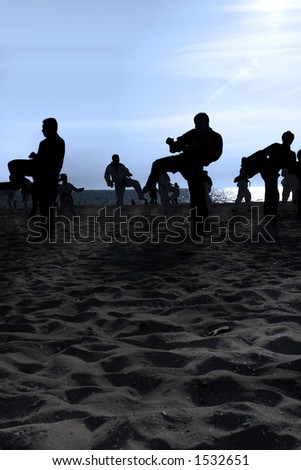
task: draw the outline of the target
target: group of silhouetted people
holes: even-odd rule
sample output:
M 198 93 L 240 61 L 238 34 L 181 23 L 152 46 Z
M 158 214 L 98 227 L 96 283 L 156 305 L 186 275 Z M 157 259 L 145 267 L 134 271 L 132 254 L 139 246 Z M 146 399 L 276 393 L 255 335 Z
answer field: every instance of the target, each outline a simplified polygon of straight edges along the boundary
M 156 198 L 156 193 L 159 192 L 164 208 L 169 202 L 169 197 L 168 193 L 171 188 L 170 179 L 168 175 L 169 172 L 175 173 L 180 172 L 187 182 L 190 194 L 191 204 L 192 224 L 195 228 L 198 220 L 201 222 L 208 216 L 208 208 L 206 190 L 205 186 L 206 182 L 206 177 L 203 168 L 213 162 L 219 159 L 222 153 L 223 147 L 223 141 L 221 135 L 214 131 L 209 126 L 209 116 L 205 113 L 199 113 L 194 118 L 195 127 L 176 139 L 171 138 L 167 138 L 166 142 L 169 146 L 170 152 L 178 154 L 173 156 L 169 156 L 154 161 L 147 182 L 142 190 L 138 181 L 130 179 L 132 175 L 126 167 L 120 163 L 118 155 L 113 155 L 111 163 L 107 166 L 104 177 L 108 185 L 112 187 L 115 183 L 115 188 L 117 199 L 117 205 L 122 205 L 124 191 L 126 187 L 134 187 L 140 200 L 144 198 L 143 194 L 149 193 L 151 201 L 155 202 Z M 176 203 L 179 189 L 178 185 L 173 188 L 175 196 L 171 199 Z M 158 191 L 156 186 L 158 184 Z
M 194 229 L 198 222 L 202 225 L 210 212 L 208 201 L 208 196 L 212 186 L 212 182 L 204 168 L 221 157 L 223 150 L 223 137 L 209 126 L 209 116 L 205 113 L 198 113 L 194 118 L 194 128 L 175 139 L 169 137 L 166 141 L 173 155 L 158 159 L 153 162 L 149 176 L 143 189 L 137 180 L 133 179 L 129 170 L 121 163 L 118 155 L 114 154 L 111 162 L 106 168 L 104 176 L 109 187 L 115 186 L 117 205 L 122 206 L 125 189 L 133 186 L 140 200 L 145 200 L 145 194 L 149 193 L 151 199 L 155 200 L 158 183 L 163 200 L 166 188 L 170 187 L 170 180 L 167 173 L 180 173 L 187 182 L 190 194 L 191 210 L 191 224 Z M 48 118 L 43 121 L 42 129 L 45 139 L 41 141 L 37 153 L 32 152 L 27 159 L 19 159 L 11 160 L 8 164 L 9 174 L 9 182 L 0 183 L 0 189 L 24 190 L 28 177 L 32 178 L 31 191 L 33 202 L 33 212 L 39 211 L 40 215 L 44 217 L 45 229 L 51 229 L 52 224 L 51 209 L 54 205 L 57 197 L 60 196 L 62 210 L 67 205 L 74 215 L 76 210 L 73 204 L 72 191 L 81 191 L 85 188 L 77 188 L 68 182 L 66 173 L 61 175 L 65 153 L 65 143 L 58 133 L 58 125 L 56 119 Z M 285 176 L 294 175 L 300 182 L 301 178 L 301 164 L 291 149 L 291 145 L 294 139 L 292 132 L 288 131 L 283 134 L 281 143 L 274 143 L 248 157 L 242 158 L 240 171 L 235 180 L 239 188 L 237 204 L 244 198 L 247 204 L 250 205 L 250 196 L 248 188 L 249 179 L 255 175 L 260 174 L 265 184 L 264 214 L 273 215 L 273 222 L 277 224 L 277 212 L 279 200 L 278 183 L 279 171 L 285 172 Z M 298 194 L 298 216 L 301 216 L 301 190 Z M 178 187 L 174 186 L 174 201 L 176 204 L 178 195 Z
M 168 176 L 169 172 L 175 173 L 180 172 L 187 182 L 190 194 L 191 206 L 191 219 L 193 228 L 199 220 L 200 225 L 212 211 L 212 205 L 210 195 L 212 181 L 203 167 L 219 159 L 223 150 L 223 140 L 220 134 L 212 130 L 209 126 L 209 116 L 205 113 L 199 113 L 194 118 L 195 127 L 176 139 L 167 138 L 166 142 L 169 146 L 171 153 L 177 153 L 176 155 L 158 159 L 153 162 L 150 174 L 143 189 L 143 193 L 149 193 L 153 202 L 158 191 L 165 206 L 168 201 L 167 190 L 170 180 Z M 240 203 L 244 198 L 248 211 L 251 206 L 251 194 L 249 189 L 250 179 L 260 173 L 265 185 L 264 214 L 272 216 L 272 223 L 277 223 L 277 216 L 279 201 L 278 180 L 280 170 L 287 180 L 295 179 L 297 188 L 301 185 L 301 164 L 299 160 L 301 156 L 301 151 L 298 152 L 299 157 L 297 161 L 295 152 L 290 149 L 294 139 L 294 135 L 290 130 L 283 133 L 281 143 L 276 142 L 263 149 L 256 152 L 248 157 L 242 157 L 239 174 L 234 180 L 238 187 L 238 193 L 233 209 L 234 213 L 238 211 Z M 294 198 L 297 204 L 297 215 L 301 218 L 301 191 L 295 189 Z M 287 200 L 287 189 L 283 181 L 284 192 L 284 200 Z M 159 190 L 155 187 L 159 184 Z

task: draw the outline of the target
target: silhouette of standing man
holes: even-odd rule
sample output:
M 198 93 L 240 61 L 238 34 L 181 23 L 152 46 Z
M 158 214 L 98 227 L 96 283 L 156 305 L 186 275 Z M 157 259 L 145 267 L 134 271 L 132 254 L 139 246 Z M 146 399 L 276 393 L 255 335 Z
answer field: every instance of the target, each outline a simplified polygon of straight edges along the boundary
M 214 131 L 209 126 L 209 116 L 205 113 L 199 113 L 194 118 L 195 128 L 190 130 L 175 140 L 169 137 L 166 141 L 170 148 L 171 153 L 182 152 L 177 155 L 165 157 L 154 161 L 151 171 L 143 191 L 145 193 L 152 189 L 156 185 L 162 173 L 169 172 L 175 173 L 179 171 L 187 181 L 190 194 L 192 218 L 194 228 L 198 217 L 203 217 L 203 221 L 208 215 L 208 211 L 205 192 L 205 181 L 203 171 L 203 167 L 219 159 L 222 153 L 223 147 L 223 141 L 221 135 Z
M 45 137 L 40 143 L 37 153 L 33 152 L 29 155 L 29 160 L 22 160 L 18 159 L 10 161 L 7 166 L 10 172 L 10 181 L 12 186 L 16 189 L 22 188 L 25 176 L 33 176 L 33 191 L 40 209 L 40 215 L 45 217 L 45 229 L 51 228 L 52 220 L 49 219 L 50 215 L 50 208 L 54 203 L 57 196 L 59 177 L 63 164 L 65 152 L 65 141 L 57 134 L 58 124 L 55 118 L 46 118 L 42 124 L 42 132 Z

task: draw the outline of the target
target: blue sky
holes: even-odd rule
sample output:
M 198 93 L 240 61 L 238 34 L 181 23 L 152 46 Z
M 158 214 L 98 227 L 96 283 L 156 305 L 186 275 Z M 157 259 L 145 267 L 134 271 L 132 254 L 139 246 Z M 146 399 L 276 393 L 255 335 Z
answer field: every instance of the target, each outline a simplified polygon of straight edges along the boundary
M 141 0 L 54 0 L 45 3 L 37 0 L 1 0 L 0 35 L 0 87 L 1 99 L 0 180 L 8 179 L 7 162 L 14 158 L 26 158 L 31 151 L 36 151 L 42 137 L 41 122 L 46 117 L 56 117 L 59 123 L 59 133 L 66 141 L 65 171 L 73 184 L 91 189 L 106 189 L 103 173 L 113 153 L 119 153 L 121 160 L 144 185 L 153 159 L 169 155 L 165 141 L 168 136 L 176 137 L 193 127 L 193 115 L 202 111 L 209 113 L 211 127 L 221 133 L 224 139 L 224 153 L 220 160 L 207 168 L 216 187 L 233 185 L 233 179 L 238 173 L 242 157 L 281 139 L 282 133 L 289 129 L 295 134 L 294 150 L 301 148 L 301 123 L 299 107 L 301 100 L 301 3 L 297 0 L 155 0 L 148 2 Z M 172 180 L 185 187 L 185 181 L 178 175 L 171 175 Z M 252 185 L 262 184 L 259 176 L 253 179 Z

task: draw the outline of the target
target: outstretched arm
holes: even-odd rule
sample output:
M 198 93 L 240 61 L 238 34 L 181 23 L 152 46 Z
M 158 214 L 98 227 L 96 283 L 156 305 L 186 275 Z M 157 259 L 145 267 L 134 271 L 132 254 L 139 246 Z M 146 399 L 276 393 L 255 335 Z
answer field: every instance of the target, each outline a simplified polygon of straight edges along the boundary
M 77 188 L 73 185 L 70 186 L 72 186 L 72 190 L 76 192 L 83 192 L 84 190 L 83 186 L 82 188 Z

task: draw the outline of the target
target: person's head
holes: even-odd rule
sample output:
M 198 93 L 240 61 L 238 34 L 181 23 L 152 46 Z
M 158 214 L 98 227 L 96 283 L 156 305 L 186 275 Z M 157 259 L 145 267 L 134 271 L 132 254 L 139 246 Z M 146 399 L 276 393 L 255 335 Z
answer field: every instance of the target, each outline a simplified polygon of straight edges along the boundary
M 283 144 L 290 146 L 294 140 L 294 134 L 290 131 L 285 131 L 282 136 L 282 140 Z
M 112 163 L 113 169 L 114 167 L 117 172 L 118 170 L 119 162 L 120 160 L 119 155 L 116 154 L 118 153 L 114 153 L 114 155 L 112 155 Z
M 209 118 L 207 114 L 205 113 L 198 113 L 194 118 L 195 127 L 200 130 L 201 130 L 205 129 L 209 127 Z
M 116 164 L 118 164 L 120 160 L 120 158 L 118 154 L 113 154 L 112 157 L 112 162 Z
M 62 183 L 67 183 L 68 179 L 67 174 L 62 173 L 60 176 L 60 181 L 64 182 Z
M 118 170 L 120 159 L 118 154 L 113 154 L 112 157 L 112 163 L 111 163 L 113 167 L 117 172 Z
M 298 150 L 297 155 L 297 159 L 300 163 L 301 161 L 301 148 L 300 150 Z
M 42 133 L 43 133 L 45 137 L 56 134 L 58 129 L 58 124 L 55 118 L 48 118 L 44 120 L 43 119 L 42 128 Z

